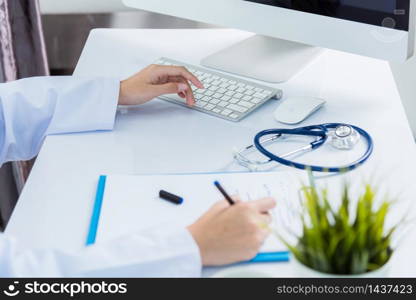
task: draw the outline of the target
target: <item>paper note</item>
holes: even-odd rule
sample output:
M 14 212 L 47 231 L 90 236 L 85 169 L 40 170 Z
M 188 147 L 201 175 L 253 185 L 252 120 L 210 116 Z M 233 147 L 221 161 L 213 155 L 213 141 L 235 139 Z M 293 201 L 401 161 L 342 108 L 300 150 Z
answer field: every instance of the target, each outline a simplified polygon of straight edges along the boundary
M 278 172 L 274 173 L 238 173 L 214 174 L 128 176 L 114 175 L 108 176 L 104 196 L 97 237 L 97 243 L 109 240 L 128 233 L 141 231 L 159 226 L 168 228 L 175 226 L 185 227 L 193 223 L 215 203 L 223 198 L 213 183 L 217 180 L 221 183 L 228 193 L 232 195 L 239 195 L 242 200 L 249 201 L 268 196 L 274 197 L 277 201 L 277 207 L 271 212 L 274 220 L 270 227 L 274 228 L 283 225 L 290 227 L 298 197 L 299 179 L 288 172 Z M 184 198 L 184 203 L 179 206 L 158 198 L 159 193 L 162 189 Z M 273 234 L 264 244 L 262 251 L 278 251 L 287 250 Z

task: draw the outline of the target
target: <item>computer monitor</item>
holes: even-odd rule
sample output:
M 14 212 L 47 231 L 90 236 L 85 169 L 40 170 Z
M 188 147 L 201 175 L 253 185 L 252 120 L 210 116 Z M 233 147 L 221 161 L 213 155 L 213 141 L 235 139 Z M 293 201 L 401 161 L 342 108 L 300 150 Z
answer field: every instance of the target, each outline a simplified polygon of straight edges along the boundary
M 325 48 L 329 48 L 391 61 L 405 61 L 414 54 L 415 0 L 149 0 L 123 0 L 127 6 L 154 12 L 252 32 L 258 34 L 246 40 L 212 55 L 202 60 L 203 65 L 235 74 L 268 82 L 285 82 L 303 68 Z

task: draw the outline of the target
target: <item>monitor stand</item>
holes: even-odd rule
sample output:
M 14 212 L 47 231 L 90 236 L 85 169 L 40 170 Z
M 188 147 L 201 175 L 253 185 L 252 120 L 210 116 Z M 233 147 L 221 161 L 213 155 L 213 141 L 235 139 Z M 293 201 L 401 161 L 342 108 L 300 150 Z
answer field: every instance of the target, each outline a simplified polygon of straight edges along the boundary
M 202 65 L 208 67 L 254 79 L 272 83 L 277 83 L 286 82 L 300 71 L 322 52 L 322 49 L 302 44 L 274 38 L 257 35 L 254 36 L 210 56 L 202 60 Z

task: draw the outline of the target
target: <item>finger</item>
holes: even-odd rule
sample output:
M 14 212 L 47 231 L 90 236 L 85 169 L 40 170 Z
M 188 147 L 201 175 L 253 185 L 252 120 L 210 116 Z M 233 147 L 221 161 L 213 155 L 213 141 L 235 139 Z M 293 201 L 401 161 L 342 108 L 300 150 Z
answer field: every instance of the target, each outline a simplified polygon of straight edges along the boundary
M 260 224 L 264 224 L 267 228 L 272 222 L 272 216 L 269 214 L 263 214 L 258 217 L 259 219 Z
M 272 209 L 276 206 L 276 202 L 274 198 L 268 197 L 266 198 L 265 198 L 249 202 L 255 209 L 262 213 L 267 212 Z
M 183 83 L 177 82 L 168 82 L 170 83 L 155 85 L 151 85 L 152 92 L 154 93 L 154 97 L 156 97 L 167 94 L 181 94 L 181 93 L 185 95 L 187 90 L 189 89 L 189 86 Z
M 232 200 L 233 200 L 235 204 L 237 204 L 241 202 L 242 202 L 242 201 L 239 195 L 232 195 L 230 196 Z
M 193 106 L 195 103 L 195 99 L 192 88 L 191 87 L 188 81 L 182 78 L 179 78 L 178 80 L 179 82 L 188 86 L 187 90 L 184 92 L 181 93 L 185 95 L 185 98 L 189 106 Z
M 194 95 L 193 91 L 190 84 L 189 83 L 184 77 L 180 76 L 169 76 L 168 79 L 169 82 L 175 82 L 182 83 L 188 86 L 188 89 L 184 92 L 178 93 L 178 95 L 182 98 L 186 99 L 187 105 L 192 106 L 194 105 L 196 101 Z
M 225 199 L 224 199 L 214 204 L 212 208 L 215 210 L 223 210 L 231 207 L 230 203 Z M 240 202 L 242 202 L 241 201 L 240 197 L 236 195 L 231 195 L 233 196 L 230 196 L 234 202 L 236 204 Z
M 197 87 L 201 89 L 204 89 L 204 87 L 197 77 L 190 72 L 184 67 L 174 66 L 159 66 L 157 71 L 159 74 L 159 76 L 181 76 L 185 78 L 187 80 L 191 82 Z
M 223 200 L 214 204 L 205 215 L 211 217 L 220 213 L 227 209 L 230 206 L 227 201 Z
M 228 202 L 226 200 L 223 200 L 219 201 L 213 205 L 213 208 L 216 210 L 222 210 L 228 208 L 230 206 Z

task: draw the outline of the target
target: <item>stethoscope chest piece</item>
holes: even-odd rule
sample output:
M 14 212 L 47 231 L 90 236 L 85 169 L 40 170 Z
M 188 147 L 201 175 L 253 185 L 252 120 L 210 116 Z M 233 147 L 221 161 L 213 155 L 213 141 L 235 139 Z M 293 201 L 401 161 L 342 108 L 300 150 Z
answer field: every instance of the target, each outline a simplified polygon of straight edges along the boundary
M 339 150 L 351 150 L 359 143 L 361 136 L 352 126 L 344 124 L 338 126 L 333 130 L 328 133 L 329 137 L 329 141 L 331 145 L 335 148 Z

